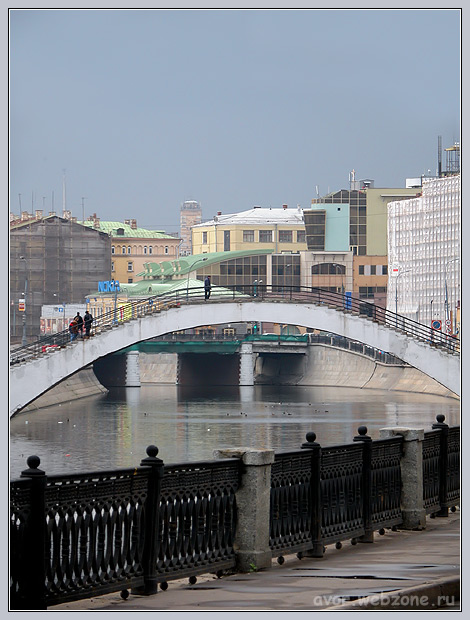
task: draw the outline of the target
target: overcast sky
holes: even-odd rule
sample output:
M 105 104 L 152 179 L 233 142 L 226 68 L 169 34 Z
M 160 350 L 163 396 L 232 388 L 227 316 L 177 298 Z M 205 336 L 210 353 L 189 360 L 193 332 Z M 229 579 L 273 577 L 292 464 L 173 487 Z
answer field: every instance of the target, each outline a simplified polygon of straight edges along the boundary
M 200 201 L 204 219 L 211 219 L 216 212 L 233 213 L 254 207 L 308 206 L 316 195 L 349 187 L 349 174 L 354 168 L 357 179 L 373 178 L 377 187 L 404 187 L 405 178 L 436 171 L 439 134 L 444 148 L 460 140 L 460 13 L 457 9 L 381 10 L 58 10 L 10 10 L 10 211 L 45 209 L 62 213 L 64 170 L 66 183 L 66 207 L 79 218 L 95 213 L 104 221 L 136 218 L 139 226 L 170 232 L 179 231 L 180 204 L 189 199 Z

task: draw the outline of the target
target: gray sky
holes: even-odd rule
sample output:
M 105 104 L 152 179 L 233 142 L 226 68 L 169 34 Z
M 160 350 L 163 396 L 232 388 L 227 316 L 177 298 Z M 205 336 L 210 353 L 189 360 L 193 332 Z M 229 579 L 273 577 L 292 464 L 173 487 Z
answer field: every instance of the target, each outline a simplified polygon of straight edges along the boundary
M 66 179 L 66 206 L 81 220 L 83 196 L 86 216 L 94 212 L 105 221 L 136 218 L 140 226 L 172 232 L 179 230 L 179 209 L 185 199 L 199 200 L 206 220 L 219 211 L 230 213 L 250 209 L 254 205 L 278 207 L 283 205 L 308 207 L 318 188 L 320 195 L 349 186 L 349 172 L 354 169 L 357 179 L 374 178 L 376 187 L 404 187 L 405 178 L 436 172 L 438 134 L 446 148 L 460 139 L 460 13 L 457 9 L 329 10 L 11 10 L 10 17 L 10 211 L 41 209 L 61 212 L 63 171 Z

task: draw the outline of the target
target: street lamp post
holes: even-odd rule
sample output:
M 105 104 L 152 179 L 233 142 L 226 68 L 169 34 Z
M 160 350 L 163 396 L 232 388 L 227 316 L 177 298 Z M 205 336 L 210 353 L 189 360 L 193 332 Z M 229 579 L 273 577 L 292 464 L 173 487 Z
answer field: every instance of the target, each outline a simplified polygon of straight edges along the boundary
M 27 269 L 26 258 L 23 256 L 19 256 L 20 260 L 24 261 L 25 276 L 24 293 L 24 309 L 22 321 L 22 327 L 23 325 L 22 334 L 22 346 L 27 346 L 26 327 L 26 319 L 27 305 L 26 301 L 27 293 L 28 282 L 27 275 Z
M 343 266 L 339 264 L 333 263 L 333 265 L 335 268 L 335 275 L 336 275 L 340 274 L 342 277 L 341 292 L 343 296 L 344 294 L 344 274 L 341 270 Z M 337 268 L 341 269 L 340 270 L 339 272 Z
M 396 278 L 396 283 L 395 300 L 395 304 L 396 324 L 396 328 L 398 325 L 398 278 L 402 275 L 404 274 L 412 271 L 413 270 L 409 269 L 402 272 L 400 272 L 395 276 Z
M 446 334 L 448 329 L 449 315 L 448 291 L 447 284 L 447 266 L 452 263 L 461 260 L 457 257 L 446 262 L 445 267 L 445 304 L 446 326 Z
M 202 262 L 207 261 L 207 257 L 204 258 L 200 259 L 199 259 L 193 264 L 188 272 L 187 281 L 187 302 L 189 299 L 189 277 L 191 272 L 194 271 L 195 266 L 199 263 Z

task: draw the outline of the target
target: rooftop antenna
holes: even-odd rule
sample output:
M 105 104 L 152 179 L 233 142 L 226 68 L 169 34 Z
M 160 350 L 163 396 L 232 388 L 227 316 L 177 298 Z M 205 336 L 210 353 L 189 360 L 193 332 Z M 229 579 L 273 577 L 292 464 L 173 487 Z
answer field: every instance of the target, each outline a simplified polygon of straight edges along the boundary
M 82 197 L 82 223 L 86 222 L 85 221 L 84 212 L 84 201 L 86 198 L 87 197 Z
M 20 213 L 21 211 L 21 207 L 22 209 L 21 204 L 21 193 L 18 194 L 19 199 L 19 203 Z
M 442 173 L 442 137 L 438 135 L 438 178 L 440 178 Z
M 317 184 L 315 187 L 317 198 L 319 197 L 319 187 Z
M 66 171 L 67 170 L 63 169 L 63 215 L 65 218 L 66 204 Z

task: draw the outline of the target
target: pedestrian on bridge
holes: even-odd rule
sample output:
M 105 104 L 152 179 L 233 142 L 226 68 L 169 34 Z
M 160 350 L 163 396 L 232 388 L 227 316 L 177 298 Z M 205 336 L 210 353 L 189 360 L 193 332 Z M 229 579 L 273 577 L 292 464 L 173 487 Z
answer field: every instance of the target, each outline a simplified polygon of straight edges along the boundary
M 71 322 L 69 326 L 69 330 L 71 337 L 70 342 L 73 342 L 78 336 L 79 329 L 78 326 L 76 319 L 74 317 Z
M 78 311 L 77 314 L 74 320 L 76 321 L 78 329 L 78 331 L 82 337 L 83 333 L 83 319 Z
M 88 310 L 85 312 L 84 319 L 85 334 L 88 339 L 90 336 L 91 324 L 92 326 L 93 318 L 91 314 L 90 314 Z
M 204 282 L 205 298 L 205 300 L 208 300 L 210 296 L 211 290 L 211 283 L 210 276 L 207 276 Z

